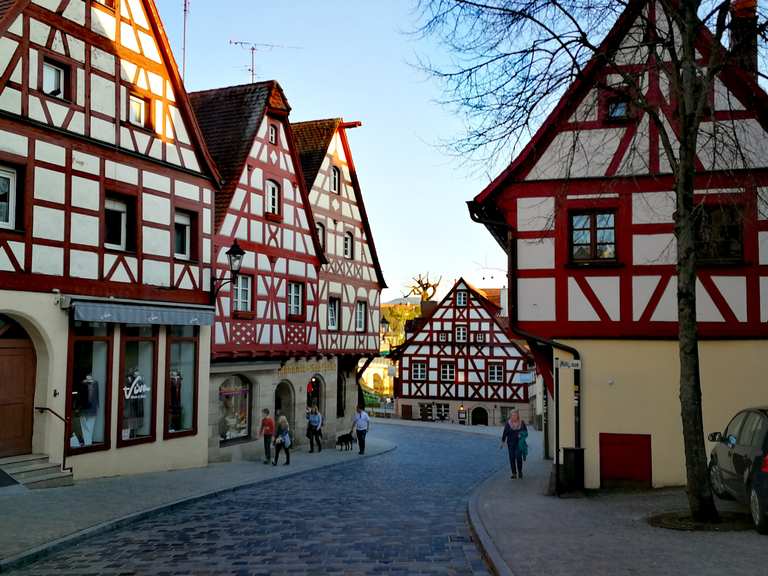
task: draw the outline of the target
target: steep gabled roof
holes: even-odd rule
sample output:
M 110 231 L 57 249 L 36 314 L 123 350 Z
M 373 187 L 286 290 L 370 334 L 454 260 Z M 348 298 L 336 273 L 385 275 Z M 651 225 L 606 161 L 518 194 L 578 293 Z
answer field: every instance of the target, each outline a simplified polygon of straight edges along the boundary
M 311 190 L 334 135 L 341 122 L 341 118 L 328 119 L 291 123 L 300 156 L 302 169 L 305 179 L 307 189 Z
M 313 186 L 335 133 L 339 132 L 349 170 L 355 196 L 371 257 L 376 273 L 378 283 L 382 289 L 387 287 L 379 261 L 356 170 L 344 128 L 352 126 L 360 126 L 360 122 L 345 124 L 341 118 L 300 122 L 291 124 L 301 161 L 301 167 L 304 174 L 307 191 L 311 190 Z
M 521 152 L 504 171 L 500 174 L 470 202 L 470 210 L 475 206 L 486 204 L 503 190 L 506 185 L 521 180 L 547 148 L 557 133 L 558 127 L 574 113 L 577 106 L 584 96 L 595 84 L 598 75 L 607 64 L 604 55 L 609 54 L 619 48 L 621 42 L 626 36 L 649 0 L 629 0 L 626 8 L 600 45 L 595 54 L 565 92 L 558 103 Z M 764 129 L 768 131 L 768 95 L 759 85 L 756 78 L 733 64 L 725 67 L 719 75 L 725 86 L 746 103 L 750 103 Z M 700 21 L 696 49 L 707 59 L 717 41 L 709 29 Z M 486 225 L 494 235 L 493 225 Z M 678 0 L 671 0 L 675 5 Z

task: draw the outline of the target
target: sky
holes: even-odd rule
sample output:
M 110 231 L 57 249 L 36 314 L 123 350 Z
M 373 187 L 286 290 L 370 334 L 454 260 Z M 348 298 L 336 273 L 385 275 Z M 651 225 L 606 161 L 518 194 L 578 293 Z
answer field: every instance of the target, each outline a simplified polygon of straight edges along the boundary
M 350 143 L 379 258 L 388 288 L 382 295 L 382 303 L 403 296 L 412 277 L 429 272 L 430 279 L 442 278 L 439 295 L 445 293 L 460 276 L 480 287 L 505 286 L 505 254 L 483 226 L 471 222 L 465 203 L 482 190 L 499 169 L 468 165 L 449 155 L 441 144 L 463 133 L 461 116 L 437 103 L 441 96 L 441 86 L 415 66 L 419 58 L 443 59 L 444 55 L 436 44 L 411 33 L 417 25 L 416 0 L 282 0 L 274 3 L 261 0 L 190 0 L 185 85 L 191 91 L 250 82 L 250 51 L 230 44 L 231 40 L 280 46 L 275 48 L 259 48 L 256 53 L 256 81 L 278 79 L 291 106 L 291 122 L 342 116 L 347 121 L 361 120 L 363 127 L 349 131 Z M 182 56 L 183 0 L 156 0 L 179 67 Z

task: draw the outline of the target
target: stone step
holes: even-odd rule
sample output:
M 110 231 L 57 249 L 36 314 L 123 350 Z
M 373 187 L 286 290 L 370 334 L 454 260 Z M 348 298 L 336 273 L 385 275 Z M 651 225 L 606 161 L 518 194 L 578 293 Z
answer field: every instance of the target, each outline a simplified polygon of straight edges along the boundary
M 65 472 L 57 471 L 48 474 L 44 474 L 33 478 L 27 479 L 22 483 L 27 489 L 39 489 L 61 487 L 73 485 L 73 477 L 71 472 Z
M 0 458 L 0 469 L 5 469 L 5 467 L 11 465 L 30 461 L 39 460 L 48 461 L 49 459 L 47 455 L 41 454 L 26 454 L 22 455 L 19 455 L 2 458 Z
M 30 463 L 16 464 L 2 469 L 20 483 L 24 483 L 26 479 L 30 479 L 53 472 L 60 471 L 60 466 L 49 462 L 47 458 L 41 461 L 35 461 Z

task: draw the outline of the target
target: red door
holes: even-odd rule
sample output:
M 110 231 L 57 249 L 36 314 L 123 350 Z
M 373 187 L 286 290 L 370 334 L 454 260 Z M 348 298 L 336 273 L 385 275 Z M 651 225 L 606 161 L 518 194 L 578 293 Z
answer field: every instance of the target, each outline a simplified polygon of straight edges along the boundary
M 24 340 L 0 340 L 0 457 L 30 453 L 32 448 L 32 432 L 35 374 L 35 356 L 31 342 Z
M 600 475 L 602 488 L 651 488 L 652 482 L 651 436 L 639 434 L 619 434 L 601 433 L 599 438 L 600 452 Z

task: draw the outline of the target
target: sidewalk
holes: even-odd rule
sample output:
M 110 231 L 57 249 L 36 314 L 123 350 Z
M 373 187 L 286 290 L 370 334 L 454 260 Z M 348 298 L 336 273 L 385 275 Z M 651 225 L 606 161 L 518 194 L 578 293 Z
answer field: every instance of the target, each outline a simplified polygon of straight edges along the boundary
M 541 459 L 541 433 L 530 432 L 530 453 L 523 480 L 512 480 L 507 466 L 478 487 L 470 502 L 470 519 L 488 557 L 499 575 L 510 574 L 517 576 L 563 576 L 577 573 L 598 576 L 650 575 L 657 576 L 745 574 L 755 574 L 768 565 L 768 538 L 753 531 L 722 533 L 685 532 L 653 528 L 647 522 L 648 515 L 656 512 L 686 509 L 687 501 L 683 489 L 667 489 L 638 492 L 602 492 L 583 498 L 558 498 L 545 495 L 552 463 Z M 718 509 L 739 510 L 734 504 L 717 500 Z
M 78 481 L 74 486 L 39 490 L 0 489 L 0 572 L 6 570 L 10 564 L 93 533 L 103 531 L 145 515 L 195 499 L 243 486 L 356 460 L 360 457 L 355 450 L 341 451 L 330 449 L 310 455 L 302 449 L 291 453 L 291 466 L 282 466 L 283 456 L 278 466 L 264 465 L 261 461 L 214 464 L 201 468 L 90 480 Z M 367 441 L 365 458 L 393 450 L 396 445 L 373 436 Z

